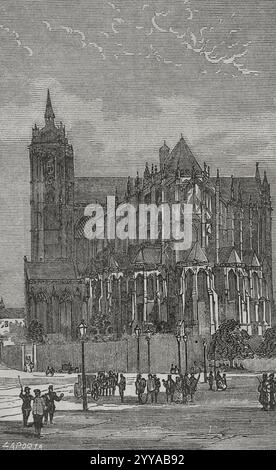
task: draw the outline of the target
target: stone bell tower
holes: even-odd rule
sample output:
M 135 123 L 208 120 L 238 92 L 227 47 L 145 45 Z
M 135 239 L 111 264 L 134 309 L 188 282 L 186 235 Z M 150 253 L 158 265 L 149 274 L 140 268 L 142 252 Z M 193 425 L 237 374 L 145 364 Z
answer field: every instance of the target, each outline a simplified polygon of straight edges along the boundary
M 45 114 L 45 126 L 40 130 L 36 124 L 32 130 L 32 139 L 29 149 L 30 164 L 31 206 L 31 261 L 42 261 L 71 258 L 73 250 L 73 218 L 74 196 L 74 158 L 72 145 L 68 143 L 65 132 L 65 127 L 62 123 L 55 125 L 55 115 L 53 109 L 49 90 L 48 90 Z

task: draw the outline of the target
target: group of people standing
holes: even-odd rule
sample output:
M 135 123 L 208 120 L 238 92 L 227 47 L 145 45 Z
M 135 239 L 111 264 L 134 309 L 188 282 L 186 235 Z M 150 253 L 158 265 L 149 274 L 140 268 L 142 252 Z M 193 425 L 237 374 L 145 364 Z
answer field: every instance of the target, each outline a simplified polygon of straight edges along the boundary
M 55 411 L 55 402 L 61 400 L 64 396 L 63 392 L 58 396 L 56 392 L 53 390 L 53 386 L 49 384 L 48 390 L 45 394 L 41 395 L 41 390 L 35 388 L 32 396 L 30 387 L 26 386 L 23 392 L 23 388 L 21 385 L 21 391 L 19 396 L 22 400 L 22 404 L 23 426 L 26 427 L 28 426 L 28 420 L 32 411 L 33 417 L 33 423 L 35 431 L 35 436 L 40 438 L 41 434 L 41 429 L 44 424 L 48 424 L 48 420 L 50 420 L 50 424 L 53 424 L 53 419 Z
M 276 380 L 274 374 L 275 373 L 266 374 L 268 373 L 263 373 L 262 377 L 259 381 L 258 391 L 259 393 L 259 402 L 261 403 L 263 411 L 275 410 L 276 408 L 276 402 L 275 398 L 276 388 Z
M 162 383 L 165 389 L 166 399 L 166 403 L 173 403 L 171 402 L 187 404 L 190 398 L 192 403 L 194 401 L 194 397 L 200 376 L 200 373 L 196 379 L 194 373 L 188 374 L 187 371 L 184 375 L 180 374 L 173 379 L 171 374 L 167 375 L 167 379 L 163 379 Z M 148 374 L 147 380 L 138 373 L 135 383 L 136 394 L 138 397 L 138 404 L 144 404 L 148 402 L 157 403 L 161 386 L 161 382 L 156 374 Z
M 160 391 L 161 385 L 160 379 L 158 378 L 156 374 L 148 374 L 147 380 L 139 373 L 136 378 L 135 385 L 135 392 L 138 397 L 138 404 L 144 404 L 149 401 L 152 403 L 158 403 L 158 396 Z M 146 394 L 144 399 L 143 396 L 144 394 Z
M 219 391 L 225 391 L 227 388 L 227 380 L 226 373 L 223 373 L 222 376 L 219 370 L 214 373 L 212 372 L 214 371 L 210 371 L 207 379 L 209 384 L 209 390 L 210 390 L 214 391 L 214 383 L 216 386 L 216 390 Z

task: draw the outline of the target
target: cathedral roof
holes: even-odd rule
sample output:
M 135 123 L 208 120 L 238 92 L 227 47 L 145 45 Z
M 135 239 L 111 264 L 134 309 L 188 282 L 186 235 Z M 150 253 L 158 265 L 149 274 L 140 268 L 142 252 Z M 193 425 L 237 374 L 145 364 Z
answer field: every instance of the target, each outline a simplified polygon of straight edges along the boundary
M 75 182 L 74 191 L 74 198 L 76 204 L 84 204 L 95 203 L 97 200 L 99 204 L 105 205 L 106 201 L 106 196 L 114 196 L 117 189 L 117 194 L 119 202 L 123 200 L 125 195 L 126 190 L 127 178 L 125 177 L 75 177 L 74 182 Z
M 174 172 L 178 169 L 185 174 L 191 175 L 193 168 L 194 168 L 195 173 L 201 173 L 202 171 L 200 166 L 183 136 L 182 135 L 179 141 L 171 152 L 166 159 L 165 164 L 167 169 Z
M 203 263 L 208 263 L 208 259 L 204 250 L 201 246 L 199 242 L 197 240 L 190 251 L 189 255 L 188 253 L 187 261 Z
M 243 253 L 243 261 L 247 266 L 251 266 L 260 267 L 260 263 L 258 258 L 254 250 L 245 250 Z
M 258 183 L 254 177 L 244 177 L 238 178 L 234 177 L 233 182 L 234 196 L 237 201 L 239 194 L 239 186 L 241 190 L 242 199 L 245 204 L 247 204 L 249 200 L 249 196 L 251 195 L 251 202 L 253 203 L 259 200 L 260 190 Z M 226 201 L 229 201 L 231 197 L 231 191 L 232 177 L 219 177 L 220 185 L 220 190 L 222 198 Z M 212 176 L 211 180 L 214 186 L 216 182 L 216 178 Z
M 77 278 L 76 271 L 75 267 L 73 262 L 68 260 L 50 260 L 52 261 L 30 262 L 26 263 L 27 276 L 29 280 L 58 280 L 67 279 L 73 280 Z
M 234 247 L 232 246 L 226 246 L 228 247 L 223 247 L 219 249 L 219 262 L 225 264 L 241 264 L 241 260 Z

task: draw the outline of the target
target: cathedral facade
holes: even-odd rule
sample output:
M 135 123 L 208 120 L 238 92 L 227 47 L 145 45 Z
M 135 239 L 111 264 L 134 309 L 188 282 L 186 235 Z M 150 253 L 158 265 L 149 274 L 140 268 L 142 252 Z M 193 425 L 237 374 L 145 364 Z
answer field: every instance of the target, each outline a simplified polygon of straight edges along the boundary
M 91 337 L 119 339 L 123 334 L 131 334 L 138 323 L 143 330 L 150 327 L 154 332 L 174 333 L 180 328 L 196 336 L 210 338 L 223 320 L 234 318 L 251 334 L 260 335 L 273 324 L 274 312 L 272 278 L 272 240 L 270 187 L 265 173 L 261 178 L 257 162 L 253 177 L 222 177 L 218 169 L 215 177 L 211 176 L 209 166 L 200 166 L 183 136 L 172 150 L 164 143 L 159 151 L 159 166 L 146 166 L 143 176 L 134 178 L 98 177 L 81 178 L 74 175 L 74 151 L 67 139 L 64 124 L 55 124 L 55 117 L 48 91 L 45 115 L 45 126 L 40 130 L 35 124 L 29 149 L 31 196 L 31 260 L 25 259 L 25 290 L 27 321 L 38 319 L 47 335 L 59 334 L 69 339 L 76 337 L 78 324 L 85 319 Z M 113 195 L 117 205 L 124 202 L 130 203 L 137 207 L 141 204 L 192 203 L 192 243 L 189 249 L 174 252 L 171 240 L 145 240 L 138 242 L 134 240 L 89 240 L 85 237 L 84 228 L 87 221 L 84 210 L 88 204 L 99 203 L 106 209 L 106 198 Z

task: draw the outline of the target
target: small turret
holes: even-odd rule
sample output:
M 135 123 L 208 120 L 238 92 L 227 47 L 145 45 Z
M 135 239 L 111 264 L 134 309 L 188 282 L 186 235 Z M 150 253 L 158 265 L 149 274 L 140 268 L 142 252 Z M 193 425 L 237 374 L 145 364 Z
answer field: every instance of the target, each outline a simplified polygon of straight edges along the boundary
M 258 183 L 261 184 L 261 179 L 259 169 L 259 162 L 256 162 L 255 178 Z
M 166 141 L 164 139 L 164 143 L 163 145 L 159 150 L 159 154 L 160 168 L 163 169 L 164 163 L 168 156 L 170 152 L 170 148 L 166 145 Z
M 264 172 L 264 176 L 262 184 L 264 190 L 265 190 L 269 189 L 269 185 L 267 177 L 267 174 L 265 170 Z
M 144 173 L 144 178 L 146 179 L 150 177 L 150 173 L 147 161 L 146 163 Z

